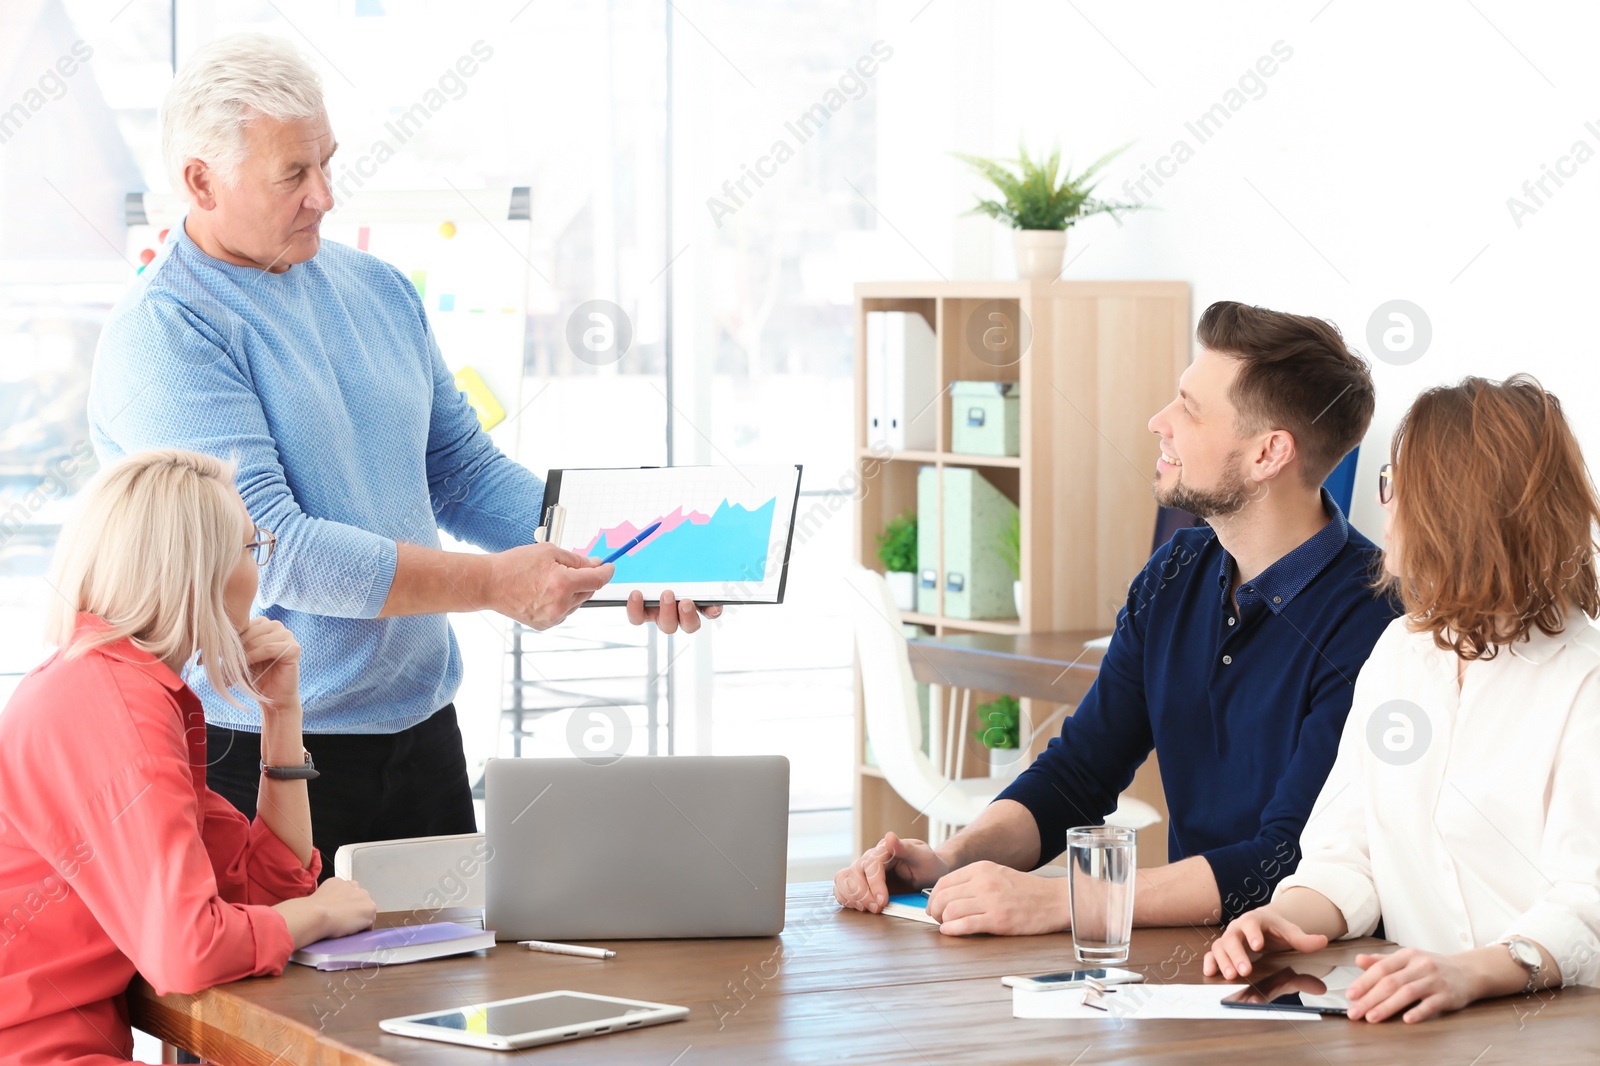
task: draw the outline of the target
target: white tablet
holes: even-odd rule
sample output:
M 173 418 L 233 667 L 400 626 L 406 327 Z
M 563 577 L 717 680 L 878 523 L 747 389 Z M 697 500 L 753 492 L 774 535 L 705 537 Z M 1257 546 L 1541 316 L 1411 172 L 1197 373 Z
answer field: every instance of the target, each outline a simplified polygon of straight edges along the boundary
M 691 1013 L 686 1007 L 561 990 L 464 1007 L 381 1020 L 380 1027 L 390 1033 L 499 1050 L 519 1049 L 684 1019 Z

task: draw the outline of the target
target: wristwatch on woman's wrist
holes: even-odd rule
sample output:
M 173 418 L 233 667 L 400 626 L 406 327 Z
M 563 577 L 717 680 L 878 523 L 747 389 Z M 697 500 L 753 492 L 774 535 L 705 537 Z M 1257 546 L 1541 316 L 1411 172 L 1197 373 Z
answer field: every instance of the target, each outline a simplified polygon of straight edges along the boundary
M 1507 948 L 1513 960 L 1527 970 L 1529 974 L 1528 982 L 1522 991 L 1523 995 L 1530 994 L 1535 990 L 1539 976 L 1543 966 L 1543 957 L 1541 951 L 1533 942 L 1521 937 L 1511 937 L 1501 941 Z
M 282 767 L 278 766 L 267 766 L 263 759 L 260 764 L 260 771 L 269 778 L 277 780 L 315 779 L 321 774 L 316 770 L 310 752 L 305 750 L 303 765 Z

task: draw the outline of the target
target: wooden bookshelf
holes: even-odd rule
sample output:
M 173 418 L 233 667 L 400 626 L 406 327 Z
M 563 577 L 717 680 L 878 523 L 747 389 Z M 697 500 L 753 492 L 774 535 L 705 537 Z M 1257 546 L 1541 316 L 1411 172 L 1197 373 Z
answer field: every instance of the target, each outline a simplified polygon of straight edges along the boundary
M 1147 420 L 1172 399 L 1191 352 L 1190 292 L 1183 281 L 872 282 L 855 285 L 856 456 L 862 488 L 855 519 L 855 554 L 860 564 L 881 571 L 875 539 L 891 518 L 916 507 L 916 474 L 922 466 L 974 468 L 1020 508 L 1022 607 L 1017 619 L 967 620 L 944 617 L 941 587 L 938 614 L 906 613 L 904 620 L 936 635 L 970 632 L 1017 634 L 1100 628 L 1109 633 L 1130 581 L 1149 557 L 1156 513 L 1150 485 L 1158 450 Z M 935 450 L 888 453 L 869 448 L 866 391 L 866 314 L 876 310 L 920 313 L 936 336 Z M 949 389 L 954 381 L 1013 381 L 1021 384 L 1021 454 L 1015 458 L 954 454 Z M 922 838 L 928 827 L 866 760 L 866 740 L 859 673 L 856 686 L 854 825 L 857 852 L 873 844 L 888 830 Z M 1031 340 L 1026 349 L 981 357 L 968 340 L 970 320 L 993 300 L 1015 322 L 1031 323 Z M 1024 722 L 1036 727 L 1053 718 L 1029 748 L 1033 755 L 1057 732 L 1064 708 L 1023 701 Z M 967 773 L 980 776 L 987 772 L 987 753 L 968 737 Z M 974 693 L 977 701 L 988 701 L 1001 693 Z

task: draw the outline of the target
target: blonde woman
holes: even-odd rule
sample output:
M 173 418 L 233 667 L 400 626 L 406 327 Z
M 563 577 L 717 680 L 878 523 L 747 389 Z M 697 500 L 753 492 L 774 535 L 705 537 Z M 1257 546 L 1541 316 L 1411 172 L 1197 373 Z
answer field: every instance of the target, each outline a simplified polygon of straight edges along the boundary
M 299 645 L 282 623 L 249 615 L 261 566 L 272 554 L 273 537 L 253 525 L 234 485 L 232 465 L 188 451 L 140 453 L 107 470 L 89 488 L 57 549 L 48 635 L 59 650 L 24 679 L 0 717 L 0 1063 L 126 1063 L 133 1051 L 124 992 L 136 970 L 159 992 L 189 992 L 252 975 L 281 973 L 296 946 L 370 927 L 375 907 L 364 889 L 337 878 L 316 886 L 322 859 L 312 846 L 306 779 L 305 765 L 298 686 Z M 245 693 L 260 704 L 262 720 L 259 815 L 251 822 L 206 785 L 206 731 L 201 703 L 180 677 L 196 654 L 215 691 Z
M 1380 476 L 1379 499 L 1385 509 L 1385 580 L 1407 612 L 1388 627 L 1361 671 L 1333 769 L 1301 835 L 1302 860 L 1267 905 L 1236 918 L 1208 950 L 1203 971 L 1230 979 L 1248 977 L 1263 951 L 1317 951 L 1332 939 L 1370 935 L 1379 924 L 1401 950 L 1355 957 L 1365 972 L 1348 987 L 1351 1020 L 1416 1022 L 1485 999 L 1575 983 L 1600 985 L 1600 634 L 1590 623 L 1600 612 L 1595 533 L 1600 501 L 1558 400 L 1527 376 L 1496 383 L 1477 378 L 1423 392 L 1403 418 Z

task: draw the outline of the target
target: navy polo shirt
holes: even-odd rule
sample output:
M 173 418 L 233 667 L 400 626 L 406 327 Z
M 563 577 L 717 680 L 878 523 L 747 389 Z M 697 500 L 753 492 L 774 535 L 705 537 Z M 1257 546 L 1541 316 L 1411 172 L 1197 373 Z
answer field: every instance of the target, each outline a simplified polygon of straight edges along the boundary
M 1277 882 L 1298 866 L 1300 832 L 1332 766 L 1359 670 L 1399 607 L 1371 587 L 1382 553 L 1352 527 L 1325 490 L 1322 504 L 1331 518 L 1321 530 L 1237 590 L 1237 610 L 1228 595 L 1234 563 L 1208 526 L 1181 530 L 1154 554 L 1131 586 L 1095 683 L 1040 757 L 998 797 L 1026 805 L 1039 827 L 1042 864 L 1063 852 L 1068 827 L 1102 823 L 1151 751 L 1156 751 L 1170 816 L 1169 860 L 1204 855 L 1218 883 L 1224 921 L 1268 901 Z

